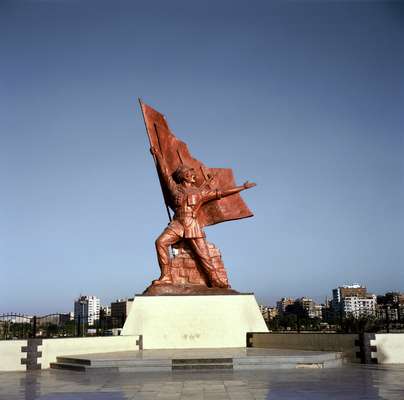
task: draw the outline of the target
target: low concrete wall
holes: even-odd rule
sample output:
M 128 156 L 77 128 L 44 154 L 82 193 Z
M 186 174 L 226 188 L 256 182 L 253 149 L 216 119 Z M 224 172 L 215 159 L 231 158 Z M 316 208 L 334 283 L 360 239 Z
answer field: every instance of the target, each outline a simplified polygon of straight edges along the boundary
M 22 352 L 22 348 L 27 346 L 27 340 L 5 340 L 0 342 L 0 371 L 26 371 L 26 365 L 21 363 L 21 359 L 25 358 L 26 354 Z
M 87 354 L 102 353 L 125 351 L 134 351 L 139 350 L 139 336 L 110 336 L 108 337 L 94 337 L 72 338 L 66 338 L 44 339 L 39 349 L 42 353 L 42 357 L 38 361 L 43 369 L 49 368 L 50 363 L 55 362 L 57 356 L 61 356 Z
M 357 354 L 360 350 L 359 345 L 359 334 L 340 334 L 310 333 L 251 333 L 249 336 L 249 346 L 254 347 L 307 350 L 320 351 L 334 351 L 343 352 L 344 358 L 352 362 L 360 362 L 360 358 L 357 358 Z
M 389 333 L 387 334 L 376 334 L 374 339 L 370 341 L 371 346 L 375 346 L 375 348 L 372 348 L 372 357 L 376 359 L 378 364 L 404 364 L 404 333 Z
M 125 351 L 135 351 L 139 350 L 141 340 L 139 336 L 110 336 L 106 337 L 92 337 L 72 338 L 36 339 L 20 340 L 0 341 L 0 371 L 22 371 L 49 368 L 50 363 L 55 362 L 57 356 L 103 353 Z

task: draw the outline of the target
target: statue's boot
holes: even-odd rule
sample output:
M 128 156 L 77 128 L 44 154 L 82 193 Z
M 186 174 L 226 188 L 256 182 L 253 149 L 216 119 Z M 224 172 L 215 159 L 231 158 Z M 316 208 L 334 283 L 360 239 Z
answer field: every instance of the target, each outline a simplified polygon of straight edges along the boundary
M 161 270 L 161 275 L 159 279 L 152 282 L 153 285 L 168 284 L 172 284 L 173 282 L 172 277 L 170 271 L 170 267 L 168 266 L 164 266 Z
M 213 288 L 214 287 L 225 288 L 229 288 L 229 285 L 221 280 L 218 275 L 216 271 L 210 271 L 210 282 Z

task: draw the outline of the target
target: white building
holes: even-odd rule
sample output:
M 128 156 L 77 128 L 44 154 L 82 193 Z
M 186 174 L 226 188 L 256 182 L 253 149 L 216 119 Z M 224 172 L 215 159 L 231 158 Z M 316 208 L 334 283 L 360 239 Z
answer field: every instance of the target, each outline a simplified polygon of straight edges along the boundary
M 367 295 L 367 288 L 358 284 L 354 284 L 350 285 L 344 285 L 337 288 L 333 289 L 333 295 L 332 304 L 334 308 L 335 309 L 336 309 L 340 308 L 342 301 L 345 297 L 357 296 L 358 297 L 366 297 Z
M 95 321 L 100 320 L 100 299 L 94 296 L 80 296 L 74 303 L 74 312 L 75 320 L 81 323 L 88 323 L 88 325 L 93 325 Z
M 340 315 L 345 317 L 350 316 L 357 318 L 364 316 L 372 316 L 376 314 L 376 295 L 367 293 L 367 288 L 358 284 L 351 285 L 347 285 L 341 286 L 333 290 L 333 296 L 332 305 L 335 315 Z
M 364 316 L 374 316 L 376 313 L 376 295 L 372 294 L 365 297 L 351 296 L 342 298 L 342 309 L 345 316 L 352 316 L 358 318 Z
M 323 319 L 323 313 L 324 305 L 320 304 L 314 304 L 313 309 L 313 318 Z

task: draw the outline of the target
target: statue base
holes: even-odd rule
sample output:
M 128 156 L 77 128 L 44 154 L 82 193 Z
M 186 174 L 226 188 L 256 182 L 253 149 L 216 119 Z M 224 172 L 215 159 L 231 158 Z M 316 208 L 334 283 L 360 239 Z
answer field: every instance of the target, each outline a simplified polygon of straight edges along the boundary
M 129 314 L 120 335 L 142 335 L 143 349 L 175 349 L 198 348 L 227 348 L 246 347 L 248 332 L 268 332 L 268 330 L 253 294 L 230 294 L 224 295 L 220 293 L 212 295 L 183 295 L 170 294 L 160 295 L 136 295 Z
M 208 287 L 205 285 L 186 285 L 164 284 L 151 284 L 143 293 L 143 295 L 153 296 L 174 295 L 192 295 L 190 294 L 199 295 L 219 295 L 230 295 L 239 294 L 239 292 L 229 288 Z

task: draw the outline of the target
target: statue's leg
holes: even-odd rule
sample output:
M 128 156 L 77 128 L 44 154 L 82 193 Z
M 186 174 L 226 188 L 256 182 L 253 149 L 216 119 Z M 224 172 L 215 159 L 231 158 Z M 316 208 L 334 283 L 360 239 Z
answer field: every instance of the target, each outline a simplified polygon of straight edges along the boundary
M 175 244 L 182 238 L 173 231 L 173 230 L 166 228 L 163 232 L 157 239 L 155 243 L 157 254 L 158 261 L 161 271 L 161 277 L 157 280 L 153 281 L 153 284 L 172 283 L 171 268 L 171 264 L 169 252 L 169 246 Z
M 211 261 L 210 257 L 209 252 L 205 238 L 193 238 L 191 239 L 187 239 L 192 249 L 201 265 L 208 276 L 209 279 L 212 286 L 215 287 L 227 288 L 228 286 L 227 284 L 221 281 Z

